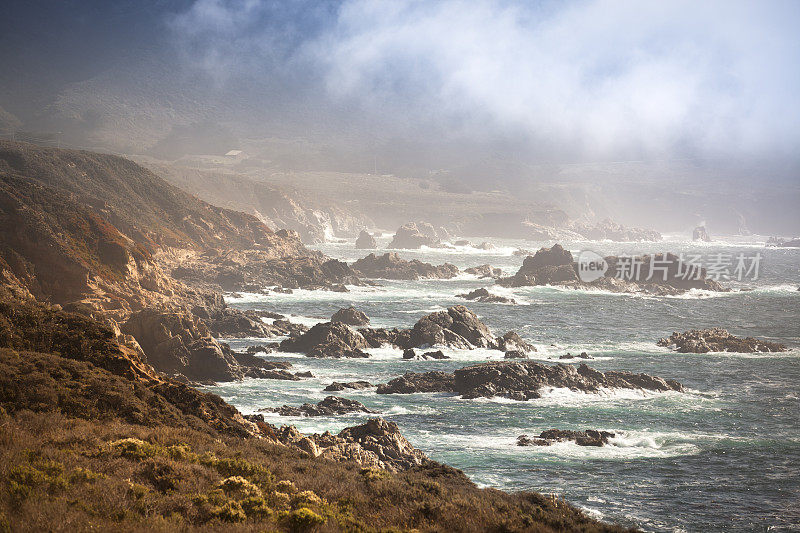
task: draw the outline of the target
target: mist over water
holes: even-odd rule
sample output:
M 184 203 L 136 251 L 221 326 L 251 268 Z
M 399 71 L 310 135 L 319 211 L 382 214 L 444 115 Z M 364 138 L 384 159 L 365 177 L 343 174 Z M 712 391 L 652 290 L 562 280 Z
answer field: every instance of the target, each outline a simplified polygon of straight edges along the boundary
M 233 308 L 274 310 L 309 325 L 324 320 L 341 307 L 352 305 L 368 314 L 374 327 L 411 327 L 422 315 L 462 303 L 474 310 L 496 335 L 513 329 L 538 348 L 530 358 L 555 365 L 560 355 L 585 351 L 595 358 L 586 363 L 600 370 L 628 370 L 679 380 L 686 388 L 685 394 L 606 390 L 594 395 L 558 389 L 548 390 L 541 399 L 521 403 L 501 398 L 466 400 L 446 394 L 376 395 L 373 389 L 335 393 L 358 401 L 398 424 L 406 437 L 432 458 L 464 470 L 477 484 L 509 490 L 530 490 L 558 494 L 598 517 L 652 531 L 748 531 L 765 528 L 775 531 L 792 531 L 800 521 L 795 503 L 800 496 L 800 397 L 795 389 L 800 375 L 800 294 L 797 290 L 800 250 L 765 248 L 754 238 L 725 243 L 698 244 L 675 238 L 665 243 L 574 242 L 564 245 L 574 253 L 587 248 L 602 254 L 679 252 L 737 253 L 750 250 L 764 254 L 760 279 L 735 285 L 748 290 L 725 293 L 692 292 L 678 297 L 654 297 L 541 287 L 503 288 L 465 274 L 451 280 L 381 281 L 379 287 L 350 287 L 349 293 L 294 290 L 294 294 L 243 295 L 226 299 Z M 311 370 L 315 378 L 298 382 L 254 380 L 208 387 L 247 413 L 263 408 L 319 401 L 329 394 L 322 390 L 329 382 L 359 380 L 383 383 L 408 371 L 454 370 L 475 362 L 502 359 L 502 351 L 443 349 L 453 359 L 440 361 L 402 361 L 400 350 L 386 347 L 370 351 L 370 359 L 317 360 L 298 354 L 272 353 L 267 359 L 291 361 L 297 370 Z M 655 341 L 678 330 L 722 326 L 737 335 L 759 337 L 788 344 L 792 351 L 772 354 L 679 354 L 657 346 Z M 523 259 L 510 254 L 518 247 L 533 248 L 550 243 L 492 240 L 497 249 L 486 251 L 475 249 L 400 251 L 402 257 L 439 264 L 448 260 L 462 269 L 484 263 L 503 268 L 506 274 L 514 273 Z M 569 442 L 546 447 L 517 447 L 515 441 L 520 434 L 536 435 L 547 428 L 608 430 L 617 435 L 602 448 L 581 447 Z M 272 424 L 294 424 L 303 432 L 337 431 L 364 420 L 368 415 L 309 418 L 267 417 Z M 517 299 L 518 305 L 475 303 L 454 296 L 479 287 Z M 349 243 L 319 245 L 327 255 L 351 262 L 363 254 Z M 242 347 L 256 341 L 237 340 L 231 346 Z

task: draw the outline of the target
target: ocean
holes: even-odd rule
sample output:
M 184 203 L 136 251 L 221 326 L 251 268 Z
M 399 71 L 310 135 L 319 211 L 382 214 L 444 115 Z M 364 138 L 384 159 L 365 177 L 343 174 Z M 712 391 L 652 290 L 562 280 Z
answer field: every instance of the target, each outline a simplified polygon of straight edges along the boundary
M 558 494 L 595 517 L 652 531 L 800 531 L 800 249 L 764 248 L 765 238 L 739 237 L 713 243 L 695 243 L 675 234 L 658 243 L 562 242 L 574 255 L 586 249 L 605 255 L 669 252 L 716 257 L 761 254 L 758 278 L 726 283 L 737 291 L 726 293 L 691 292 L 677 297 L 657 297 L 543 287 L 503 288 L 465 274 L 451 280 L 381 281 L 377 287 L 349 287 L 350 293 L 296 290 L 291 294 L 230 294 L 226 300 L 234 308 L 272 310 L 309 325 L 329 319 L 337 309 L 351 305 L 368 314 L 374 327 L 410 327 L 424 315 L 457 304 L 467 304 L 497 335 L 513 329 L 538 348 L 531 359 L 578 365 L 581 359 L 558 361 L 560 354 L 586 352 L 595 359 L 586 362 L 596 369 L 640 372 L 681 381 L 687 392 L 660 393 L 612 390 L 591 394 L 559 389 L 547 390 L 541 399 L 519 402 L 499 398 L 467 400 L 448 394 L 377 395 L 373 390 L 326 393 L 322 389 L 333 381 L 365 380 L 380 384 L 409 371 L 452 370 L 477 362 L 503 358 L 503 352 L 487 350 L 442 350 L 453 359 L 428 361 L 402 360 L 399 348 L 370 349 L 370 359 L 311 359 L 300 354 L 272 353 L 266 359 L 291 361 L 297 371 L 311 370 L 315 377 L 296 382 L 252 379 L 206 387 L 248 414 L 265 407 L 316 402 L 331 394 L 356 399 L 398 425 L 406 438 L 431 458 L 461 469 L 477 484 L 511 491 L 524 490 Z M 722 326 L 737 336 L 755 336 L 791 346 L 790 352 L 767 354 L 678 354 L 655 344 L 675 331 Z M 496 247 L 490 251 L 475 248 L 399 250 L 400 257 L 438 264 L 449 261 L 461 269 L 487 263 L 513 275 L 524 259 L 511 253 L 518 248 L 533 250 L 554 244 L 496 239 L 471 239 L 476 243 L 488 240 Z M 547 428 L 608 430 L 617 434 L 606 447 L 582 447 L 570 442 L 544 447 L 517 447 L 516 439 L 520 434 L 536 435 Z M 296 418 L 266 414 L 271 424 L 295 424 L 301 432 L 334 432 L 364 421 L 369 415 Z M 351 241 L 314 246 L 329 256 L 351 262 L 371 252 L 355 249 Z M 480 287 L 515 299 L 518 304 L 476 303 L 455 296 Z M 246 339 L 230 342 L 235 349 L 264 340 Z M 378 245 L 384 249 L 390 236 L 382 237 Z

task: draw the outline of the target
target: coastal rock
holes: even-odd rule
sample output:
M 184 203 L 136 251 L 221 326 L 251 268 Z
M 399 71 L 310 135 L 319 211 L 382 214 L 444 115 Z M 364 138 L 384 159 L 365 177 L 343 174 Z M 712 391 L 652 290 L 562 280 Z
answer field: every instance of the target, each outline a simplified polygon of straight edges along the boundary
M 370 321 L 366 314 L 352 307 L 339 309 L 331 318 L 331 322 L 339 322 L 353 326 L 359 326 L 368 325 Z
M 431 461 L 420 451 L 416 449 L 403 437 L 395 423 L 386 421 L 380 418 L 372 418 L 362 425 L 346 428 L 337 435 L 327 433 L 304 436 L 293 426 L 285 426 L 276 431 L 276 438 L 285 444 L 297 447 L 313 455 L 337 462 L 353 461 L 365 467 L 383 469 L 392 472 L 399 472 L 427 464 Z M 314 443 L 313 447 L 301 444 L 305 438 Z
M 475 313 L 464 306 L 458 305 L 449 308 L 445 311 L 435 312 L 424 317 L 415 324 L 410 333 L 410 347 L 425 347 L 439 345 L 455 348 L 470 349 L 475 347 L 488 348 L 497 348 L 496 340 L 491 334 L 487 326 L 480 321 Z
M 325 387 L 324 391 L 329 392 L 338 392 L 347 389 L 357 390 L 361 390 L 373 387 L 373 385 L 366 381 L 356 381 L 343 383 L 335 381 L 326 387 Z
M 521 351 L 515 350 L 508 350 L 510 351 L 506 351 L 504 355 L 504 359 L 526 359 L 528 358 L 527 354 Z
M 359 331 L 371 347 L 376 348 L 386 345 L 390 345 L 402 347 L 409 345 L 410 330 L 402 330 L 395 328 L 390 329 L 384 328 L 360 328 Z
M 502 270 L 499 268 L 494 268 L 488 264 L 485 264 L 474 267 L 468 268 L 464 270 L 465 273 L 477 276 L 480 278 L 499 278 L 502 274 Z
M 450 357 L 444 354 L 441 350 L 433 351 L 426 352 L 421 354 L 417 354 L 413 349 L 409 349 L 404 351 L 403 355 L 403 359 L 407 360 L 411 359 L 422 360 L 437 360 L 450 359 Z
M 399 228 L 388 246 L 391 249 L 418 249 L 424 246 L 435 248 L 442 246 L 441 239 L 446 237 L 446 232 L 442 230 L 438 231 L 431 225 L 427 223 L 416 223 L 412 222 L 403 225 Z
M 377 385 L 377 394 L 401 394 L 418 393 L 441 392 L 454 392 L 454 376 L 450 373 L 439 371 L 430 371 L 432 372 L 419 373 L 409 372 L 397 378 L 392 379 L 388 383 Z
M 316 404 L 305 403 L 299 407 L 294 407 L 286 405 L 279 408 L 270 408 L 260 409 L 261 412 L 272 412 L 280 414 L 282 416 L 329 416 L 345 414 L 357 412 L 370 413 L 376 413 L 357 401 L 345 398 L 334 396 L 328 396 Z
M 770 237 L 767 241 L 767 246 L 783 247 L 800 248 L 800 238 L 786 239 L 778 238 L 774 237 Z
M 479 288 L 465 294 L 458 294 L 457 297 L 479 302 L 484 303 L 504 303 L 515 304 L 516 302 L 514 299 L 490 293 L 487 288 Z
M 736 352 L 741 353 L 770 352 L 782 352 L 787 351 L 787 347 L 779 343 L 757 339 L 752 337 L 743 338 L 734 336 L 724 329 L 720 328 L 714 328 L 703 330 L 691 330 L 681 333 L 675 332 L 668 338 L 663 338 L 658 341 L 657 345 L 664 347 L 674 347 L 680 353 Z
M 369 344 L 361 334 L 346 324 L 339 322 L 326 322 L 317 324 L 301 336 L 284 340 L 280 345 L 280 350 L 284 351 L 305 353 L 308 357 L 355 358 L 369 357 L 361 350 L 368 348 Z
M 593 359 L 593 357 L 589 355 L 585 352 L 581 352 L 578 356 L 572 355 L 572 354 L 568 352 L 568 353 L 559 357 L 560 360 L 568 360 L 577 358 L 584 359 Z
M 513 276 L 497 280 L 498 284 L 511 287 L 539 285 L 557 285 L 572 288 L 591 288 L 617 292 L 635 293 L 640 292 L 661 296 L 681 294 L 692 289 L 715 291 L 726 291 L 717 281 L 707 278 L 707 271 L 699 266 L 689 266 L 682 263 L 680 257 L 670 253 L 630 257 L 606 256 L 604 260 L 607 266 L 605 273 L 598 279 L 587 283 L 580 280 L 577 274 L 579 266 L 573 260 L 572 254 L 557 244 L 550 248 L 542 248 L 533 256 L 528 256 L 517 273 Z
M 377 393 L 382 394 L 424 392 L 456 392 L 466 399 L 501 396 L 520 401 L 539 398 L 541 389 L 549 387 L 566 388 L 577 391 L 596 392 L 603 388 L 643 389 L 662 392 L 684 390 L 679 382 L 642 374 L 614 371 L 600 372 L 582 364 L 578 367 L 563 364 L 549 365 L 527 360 L 508 360 L 481 363 L 459 369 L 452 374 L 441 372 L 430 372 L 423 374 L 409 373 L 378 386 Z
M 451 279 L 460 273 L 457 267 L 448 263 L 436 266 L 415 259 L 410 261 L 401 259 L 396 252 L 388 252 L 378 257 L 373 253 L 353 263 L 352 268 L 359 276 L 367 278 L 406 280 L 416 280 L 421 278 L 432 279 Z
M 205 322 L 209 324 L 209 328 L 214 337 L 237 338 L 251 337 L 264 338 L 287 334 L 285 330 L 277 326 L 267 324 L 262 321 L 258 311 L 224 308 L 209 315 Z
M 132 315 L 120 328 L 122 333 L 133 336 L 147 356 L 147 362 L 157 370 L 169 374 L 181 374 L 194 381 L 230 381 L 240 379 L 243 375 L 243 371 L 227 345 L 222 345 L 212 338 L 206 326 L 199 320 L 187 314 L 146 309 Z
M 374 236 L 366 231 L 367 230 L 362 230 L 359 235 L 355 242 L 355 249 L 373 249 L 377 248 L 377 242 Z
M 693 241 L 711 242 L 711 238 L 707 231 L 706 227 L 703 224 L 694 228 L 692 237 Z
M 526 342 L 514 331 L 510 331 L 502 336 L 497 338 L 498 349 L 508 352 L 511 351 L 517 351 L 526 354 L 530 352 L 537 352 L 536 347 Z
M 609 439 L 614 438 L 615 434 L 610 432 L 594 430 L 577 431 L 567 430 L 551 429 L 541 432 L 537 438 L 531 438 L 526 435 L 520 435 L 517 439 L 517 446 L 549 446 L 556 442 L 573 441 L 580 446 L 592 446 L 599 447 L 608 444 Z

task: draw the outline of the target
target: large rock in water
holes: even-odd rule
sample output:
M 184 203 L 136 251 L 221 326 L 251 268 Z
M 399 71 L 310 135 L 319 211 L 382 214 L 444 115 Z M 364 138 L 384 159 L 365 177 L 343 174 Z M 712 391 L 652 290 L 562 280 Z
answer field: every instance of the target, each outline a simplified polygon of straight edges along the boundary
M 280 350 L 285 351 L 305 353 L 308 357 L 329 357 L 333 358 L 354 357 L 369 357 L 363 350 L 370 347 L 366 340 L 360 333 L 344 323 L 338 322 L 326 322 L 317 324 L 301 336 L 284 340 L 280 345 Z
M 369 233 L 365 230 L 362 230 L 359 235 L 355 242 L 355 249 L 373 249 L 377 248 L 377 242 L 374 236 Z
M 190 315 L 173 312 L 166 312 L 153 309 L 146 309 L 132 315 L 121 327 L 122 333 L 134 336 L 147 357 L 147 362 L 152 365 L 155 369 L 170 375 L 182 375 L 193 381 L 229 381 L 242 378 L 244 374 L 242 369 L 227 345 L 222 345 L 213 339 L 205 325 Z
M 415 223 L 411 222 L 403 225 L 399 228 L 388 246 L 391 249 L 418 249 L 423 246 L 432 248 L 441 247 L 440 235 L 445 232 L 438 232 L 432 225 L 425 223 Z
M 447 263 L 437 266 L 414 259 L 409 261 L 400 258 L 395 251 L 378 256 L 371 254 L 353 263 L 352 268 L 359 276 L 370 278 L 406 280 L 416 280 L 421 278 L 442 279 L 449 279 L 455 277 L 459 272 L 458 268 L 454 265 Z
M 767 352 L 783 352 L 788 350 L 784 344 L 757 339 L 750 337 L 742 338 L 734 336 L 724 329 L 716 328 L 703 330 L 690 330 L 683 333 L 675 332 L 668 338 L 661 338 L 657 344 L 663 347 L 675 347 L 676 351 L 684 353 L 733 352 L 742 353 Z
M 303 435 L 293 426 L 285 426 L 275 432 L 278 440 L 283 443 L 301 449 L 311 455 L 338 462 L 353 461 L 365 467 L 384 469 L 393 472 L 397 472 L 424 465 L 430 461 L 422 452 L 416 449 L 403 437 L 395 423 L 386 421 L 380 418 L 372 418 L 362 425 L 346 428 L 337 435 L 333 435 L 327 432 L 323 434 Z
M 703 267 L 683 264 L 679 256 L 670 253 L 639 256 L 635 257 L 609 256 L 603 258 L 607 267 L 603 275 L 591 282 L 580 281 L 578 274 L 578 264 L 573 261 L 572 254 L 557 244 L 550 248 L 542 248 L 533 256 L 528 256 L 519 270 L 514 276 L 498 279 L 497 284 L 511 287 L 541 285 L 556 285 L 573 288 L 593 288 L 617 292 L 641 292 L 657 295 L 676 295 L 692 289 L 699 289 L 713 291 L 726 291 L 717 281 L 707 278 L 707 272 Z
M 366 314 L 352 307 L 342 308 L 332 315 L 331 322 L 339 322 L 350 325 L 359 326 L 368 325 L 370 321 Z
M 694 228 L 693 233 L 693 240 L 696 241 L 711 242 L 711 238 L 707 231 L 706 227 L 703 224 Z
M 430 392 L 454 392 L 454 376 L 450 373 L 439 371 L 430 371 L 432 372 L 420 373 L 410 372 L 391 380 L 386 384 L 381 384 L 377 386 L 377 394 L 404 394 Z
M 473 365 L 457 370 L 452 374 L 441 372 L 430 372 L 422 374 L 408 373 L 385 384 L 378 385 L 378 394 L 429 392 L 456 392 L 466 399 L 501 396 L 517 400 L 526 400 L 540 397 L 542 389 L 547 387 L 562 388 L 586 392 L 596 392 L 603 388 L 643 389 L 662 392 L 684 390 L 679 382 L 647 375 L 613 371 L 600 372 L 582 364 L 577 368 L 571 365 L 558 364 L 553 366 L 526 360 L 507 360 Z
M 504 396 L 513 399 L 525 400 L 539 397 L 541 389 L 547 387 L 567 388 L 585 392 L 596 392 L 601 388 L 616 388 L 639 389 L 658 391 L 683 391 L 682 386 L 674 380 L 666 380 L 644 374 L 610 371 L 603 373 L 582 364 L 577 368 L 571 365 L 559 364 L 552 366 L 532 361 L 499 361 L 473 365 L 454 371 L 454 388 L 465 398 Z
M 449 308 L 445 311 L 435 312 L 424 317 L 415 324 L 410 333 L 410 347 L 427 347 L 437 345 L 466 349 L 471 349 L 475 347 L 497 349 L 497 341 L 491 334 L 488 327 L 478 319 L 476 314 L 461 304 Z

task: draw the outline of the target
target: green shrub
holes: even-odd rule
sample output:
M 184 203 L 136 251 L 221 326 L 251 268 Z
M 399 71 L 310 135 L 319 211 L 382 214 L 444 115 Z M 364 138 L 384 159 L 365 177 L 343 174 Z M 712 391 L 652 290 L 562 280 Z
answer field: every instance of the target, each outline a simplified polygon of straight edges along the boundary
M 157 453 L 156 447 L 151 444 L 136 438 L 125 438 L 110 443 L 110 447 L 118 456 L 134 459 L 144 459 L 150 457 L 154 457 Z
M 212 518 L 216 518 L 228 522 L 240 522 L 246 520 L 247 517 L 241 505 L 235 501 L 230 500 L 220 506 L 213 508 L 210 513 Z
M 273 514 L 273 512 L 263 497 L 248 497 L 241 501 L 240 504 L 248 517 L 260 519 L 267 518 Z
M 288 480 L 283 480 L 278 482 L 275 490 L 280 493 L 289 494 L 295 494 L 298 490 L 294 483 Z
M 262 497 L 262 492 L 258 487 L 246 479 L 240 476 L 231 476 L 221 481 L 218 486 L 227 495 L 236 499 L 241 499 L 249 497 L 254 497 L 258 498 Z
M 293 531 L 306 531 L 318 525 L 325 523 L 325 519 L 321 516 L 305 506 L 290 512 L 287 519 Z
M 308 490 L 297 493 L 293 496 L 291 502 L 293 507 L 306 507 L 320 505 L 322 502 L 321 498 L 316 494 L 312 491 Z

